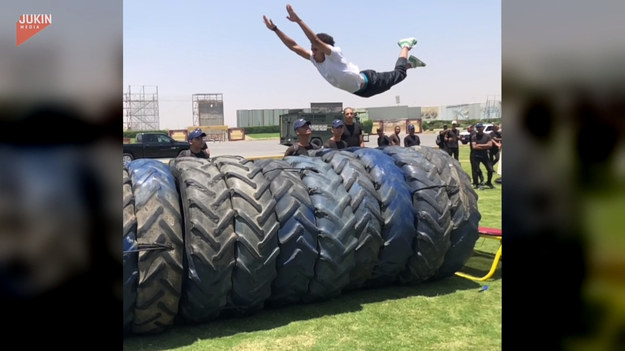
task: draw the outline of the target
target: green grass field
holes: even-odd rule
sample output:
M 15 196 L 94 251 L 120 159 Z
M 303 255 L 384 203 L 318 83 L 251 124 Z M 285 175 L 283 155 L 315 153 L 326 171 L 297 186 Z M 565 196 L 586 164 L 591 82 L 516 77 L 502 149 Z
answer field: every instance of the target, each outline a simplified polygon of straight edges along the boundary
M 220 319 L 206 324 L 189 326 L 175 326 L 161 334 L 150 336 L 129 336 L 124 339 L 124 350 L 347 350 L 501 350 L 502 289 L 501 262 L 492 280 L 482 283 L 455 276 L 439 281 L 410 286 L 392 286 L 376 289 L 363 289 L 345 293 L 333 299 L 318 303 L 302 304 L 276 309 L 266 309 L 249 317 L 241 318 Z M 478 208 L 482 216 L 480 226 L 501 228 L 501 185 L 496 184 L 496 189 L 476 190 L 479 196 Z M 468 273 L 483 275 L 489 268 L 498 246 L 496 240 L 478 239 L 475 246 L 476 253 L 462 270 Z M 464 170 L 470 174 L 467 146 L 461 145 L 460 158 Z M 488 289 L 480 293 L 483 285 L 488 285 Z

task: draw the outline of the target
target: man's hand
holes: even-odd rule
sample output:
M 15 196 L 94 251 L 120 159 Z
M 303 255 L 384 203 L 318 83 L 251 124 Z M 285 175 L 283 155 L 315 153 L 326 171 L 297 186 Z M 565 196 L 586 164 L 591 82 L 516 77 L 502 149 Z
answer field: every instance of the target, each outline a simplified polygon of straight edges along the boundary
M 268 29 L 275 32 L 278 38 L 282 41 L 284 45 L 299 56 L 303 58 L 308 61 L 309 61 L 312 54 L 310 51 L 305 49 L 297 44 L 293 39 L 288 36 L 277 27 L 272 20 L 263 15 L 263 19 L 265 24 Z M 303 22 L 299 22 L 300 26 L 304 23 Z
M 295 12 L 290 4 L 288 4 L 286 8 L 289 15 L 288 17 L 287 15 L 287 19 L 293 22 L 300 22 L 301 20 L 297 14 Z
M 275 30 L 277 27 L 272 21 L 271 19 L 268 19 L 264 14 L 263 17 L 264 22 L 268 29 L 275 31 Z

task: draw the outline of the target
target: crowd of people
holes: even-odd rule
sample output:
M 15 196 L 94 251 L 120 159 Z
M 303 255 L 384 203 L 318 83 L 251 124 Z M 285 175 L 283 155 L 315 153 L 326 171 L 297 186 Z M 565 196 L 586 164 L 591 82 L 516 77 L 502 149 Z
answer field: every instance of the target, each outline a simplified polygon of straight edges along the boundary
M 502 144 L 502 135 L 498 125 L 494 125 L 491 133 L 485 133 L 483 124 L 478 122 L 475 126 L 470 125 L 466 128 L 469 133 L 470 161 L 472 182 L 475 189 L 494 188 L 493 184 L 494 166 L 500 161 L 500 152 Z M 459 159 L 459 149 L 460 133 L 457 121 L 452 121 L 450 130 L 445 124 L 442 130 L 437 137 L 437 145 L 457 160 Z M 480 166 L 483 165 L 486 171 L 486 182 Z M 501 177 L 497 179 L 501 183 Z
M 332 122 L 332 136 L 323 144 L 323 148 L 341 149 L 352 146 L 365 147 L 363 132 L 361 125 L 355 121 L 354 108 L 348 107 L 343 110 L 343 119 L 337 119 Z M 289 147 L 285 152 L 284 156 L 297 155 L 307 155 L 309 150 L 320 148 L 310 142 L 312 134 L 311 123 L 303 119 L 298 119 L 294 124 L 294 130 L 298 138 L 297 142 Z M 385 135 L 383 129 L 379 128 L 377 130 L 378 138 L 377 142 L 380 147 L 402 144 L 399 135 L 402 127 L 396 126 L 393 135 L 389 136 Z M 408 125 L 408 134 L 404 137 L 403 144 L 406 147 L 420 145 L 420 138 L 415 132 L 415 125 Z
M 470 160 L 472 184 L 475 189 L 493 188 L 494 167 L 500 160 L 500 155 L 502 144 L 502 136 L 499 125 L 494 125 L 491 133 L 484 133 L 484 124 L 478 123 L 474 126 L 470 124 L 467 128 L 469 135 Z M 359 147 L 365 147 L 362 126 L 355 121 L 355 113 L 353 108 L 348 107 L 343 110 L 343 119 L 335 119 L 332 124 L 332 136 L 325 141 L 322 148 L 341 149 L 354 146 Z M 319 146 L 311 142 L 312 131 L 311 122 L 304 119 L 298 119 L 293 123 L 294 130 L 298 138 L 297 142 L 288 147 L 283 157 L 294 155 L 308 155 L 308 151 L 321 148 Z M 436 141 L 438 147 L 457 160 L 459 159 L 459 150 L 460 132 L 457 121 L 452 121 L 450 129 L 446 124 L 437 136 Z M 179 156 L 191 156 L 208 159 L 211 155 L 202 137 L 207 135 L 198 128 L 189 134 L 188 139 L 191 148 Z M 383 128 L 377 128 L 377 146 L 382 147 L 396 145 L 401 145 L 401 126 L 395 126 L 393 134 L 389 136 L 385 135 Z M 415 132 L 415 126 L 411 124 L 408 127 L 408 133 L 403 140 L 403 146 L 408 147 L 422 144 L 419 137 Z M 481 166 L 485 166 L 486 178 L 482 171 Z M 501 183 L 501 177 L 494 181 Z
M 471 173 L 473 187 L 477 189 L 494 188 L 493 182 L 494 166 L 499 162 L 502 143 L 502 136 L 498 125 L 494 126 L 492 133 L 484 133 L 484 126 L 481 122 L 474 126 L 470 125 L 467 129 L 470 134 L 469 138 Z M 343 119 L 335 119 L 332 124 L 332 136 L 324 143 L 323 148 L 342 149 L 353 146 L 364 147 L 363 131 L 361 125 L 354 120 L 354 108 L 348 107 L 343 110 Z M 308 155 L 308 151 L 321 148 L 310 142 L 312 133 L 310 122 L 300 118 L 294 124 L 294 130 L 299 140 L 287 149 L 284 156 L 297 155 Z M 437 137 L 437 143 L 440 149 L 446 151 L 449 155 L 457 160 L 459 159 L 459 150 L 460 132 L 457 121 L 452 121 L 450 129 L 445 125 Z M 396 126 L 393 134 L 389 136 L 385 135 L 383 128 L 377 128 L 377 146 L 383 147 L 401 144 L 399 135 L 402 127 Z M 415 126 L 411 124 L 408 128 L 408 134 L 404 137 L 403 146 L 408 147 L 421 144 L 419 136 L 415 134 Z M 481 169 L 482 164 L 486 172 L 486 179 Z

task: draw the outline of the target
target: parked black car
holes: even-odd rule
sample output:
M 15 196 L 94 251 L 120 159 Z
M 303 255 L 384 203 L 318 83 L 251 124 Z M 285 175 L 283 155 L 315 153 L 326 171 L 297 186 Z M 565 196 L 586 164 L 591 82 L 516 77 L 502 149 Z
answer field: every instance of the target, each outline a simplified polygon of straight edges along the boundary
M 136 136 L 136 143 L 127 144 L 123 144 L 123 163 L 142 158 L 170 158 L 177 157 L 182 151 L 186 150 L 190 147 L 188 142 L 180 142 L 175 140 L 166 134 L 152 133 L 138 133 Z

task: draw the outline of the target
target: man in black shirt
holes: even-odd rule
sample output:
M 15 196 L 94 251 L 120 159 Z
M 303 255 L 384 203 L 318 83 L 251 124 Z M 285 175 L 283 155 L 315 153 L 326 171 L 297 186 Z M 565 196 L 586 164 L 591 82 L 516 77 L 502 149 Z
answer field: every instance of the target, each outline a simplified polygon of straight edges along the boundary
M 377 132 L 378 136 L 377 142 L 379 147 L 383 147 L 391 145 L 391 141 L 389 137 L 385 135 L 384 136 L 384 132 L 382 128 L 377 128 Z
M 401 140 L 399 136 L 401 129 L 401 127 L 399 126 L 395 126 L 394 131 L 394 133 L 390 136 L 391 144 L 392 145 L 401 145 Z
M 444 137 L 446 149 L 449 155 L 453 157 L 457 160 L 459 159 L 459 144 L 458 144 L 460 132 L 457 128 L 457 121 L 453 120 L 452 123 L 452 127 L 445 133 Z
M 348 146 L 356 146 L 365 147 L 363 135 L 361 126 L 355 122 L 354 118 L 355 116 L 354 109 L 350 107 L 344 108 L 344 121 L 345 127 L 342 136 L 342 140 L 346 141 Z
M 493 167 L 499 160 L 499 154 L 501 146 L 502 139 L 502 135 L 500 130 L 499 129 L 499 125 L 495 124 L 494 123 L 493 128 L 491 135 L 493 145 L 489 151 L 489 156 Z
M 409 134 L 404 138 L 404 145 L 405 147 L 416 146 L 420 145 L 420 138 L 415 133 L 415 129 L 414 125 L 410 124 L 408 128 L 408 130 Z
M 443 124 L 443 130 L 439 132 L 439 134 L 436 139 L 436 143 L 440 150 L 441 149 L 447 151 L 446 141 L 445 139 L 448 131 L 446 123 L 444 126 Z
M 470 136 L 470 141 L 472 149 L 471 163 L 473 183 L 474 189 L 479 187 L 477 170 L 479 169 L 480 163 L 484 165 L 487 171 L 487 180 L 485 185 L 493 190 L 492 178 L 494 171 L 487 151 L 492 147 L 492 141 L 490 135 L 484 133 L 484 127 L 482 123 L 476 124 L 477 133 Z
M 206 143 L 203 139 L 206 135 L 199 127 L 187 135 L 190 146 L 190 148 L 181 152 L 177 157 L 195 157 L 200 158 L 209 159 L 210 155 L 210 152 L 207 147 Z
M 323 146 L 325 148 L 342 149 L 347 147 L 347 143 L 343 140 L 341 140 L 341 137 L 345 128 L 344 123 L 341 119 L 337 119 L 333 121 L 332 130 L 333 136 L 326 141 Z
M 473 137 L 476 133 L 476 132 L 473 125 L 469 125 L 467 128 L 467 132 L 469 132 L 469 140 L 468 144 L 470 149 L 470 163 L 473 158 L 473 150 L 471 142 L 470 142 Z M 482 172 L 478 165 L 476 169 L 474 169 L 474 167 L 472 163 L 471 164 L 471 173 L 476 172 L 478 177 L 479 182 L 478 184 L 479 186 L 483 185 L 484 181 L 484 177 Z
M 290 146 L 285 152 L 284 157 L 294 155 L 292 156 L 301 155 L 308 156 L 308 151 L 320 148 L 316 144 L 311 144 L 310 141 L 312 134 L 311 126 L 311 122 L 301 118 L 294 122 L 294 129 L 298 137 L 298 142 Z

